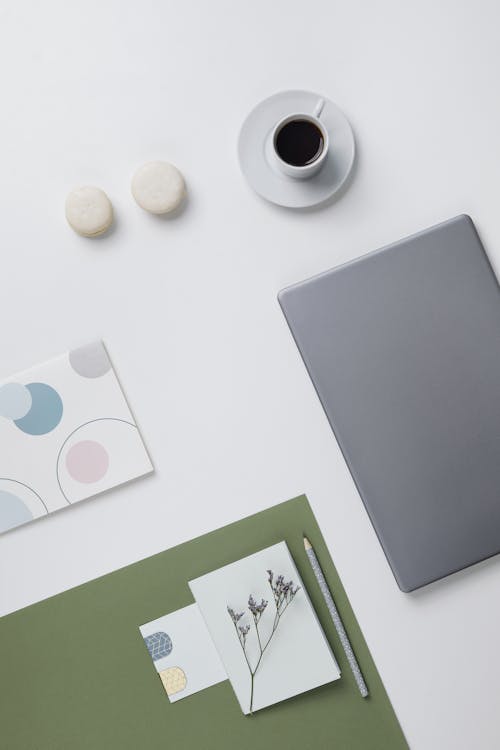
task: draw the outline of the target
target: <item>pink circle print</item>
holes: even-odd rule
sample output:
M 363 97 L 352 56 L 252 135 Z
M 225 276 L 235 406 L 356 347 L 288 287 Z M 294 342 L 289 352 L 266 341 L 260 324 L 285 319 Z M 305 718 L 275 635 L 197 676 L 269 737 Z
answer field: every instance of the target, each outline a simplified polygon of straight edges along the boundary
M 107 452 L 101 444 L 95 441 L 87 440 L 83 440 L 73 445 L 68 452 L 66 458 L 66 467 L 71 477 L 78 482 L 83 483 L 93 483 L 98 481 L 104 477 L 109 467 L 109 457 Z

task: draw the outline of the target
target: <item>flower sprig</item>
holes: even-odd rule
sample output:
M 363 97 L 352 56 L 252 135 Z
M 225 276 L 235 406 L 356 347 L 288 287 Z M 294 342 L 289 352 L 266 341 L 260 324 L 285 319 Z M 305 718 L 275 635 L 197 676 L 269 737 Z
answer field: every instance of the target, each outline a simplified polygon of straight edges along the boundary
M 262 599 L 259 605 L 251 594 L 248 600 L 248 608 L 254 618 L 260 619 L 267 606 L 268 602 L 267 600 Z
M 300 586 L 295 586 L 292 580 L 286 582 L 283 575 L 279 575 L 274 581 L 274 575 L 272 570 L 267 570 L 268 576 L 268 581 L 272 590 L 277 610 L 280 610 L 283 606 L 287 606 L 293 599 L 299 590 Z
M 240 625 L 238 624 L 240 620 L 244 615 L 244 612 L 239 613 L 234 611 L 231 607 L 227 606 L 227 610 L 230 617 L 235 627 L 240 643 L 244 646 L 247 636 L 250 630 L 250 624 Z
M 268 600 L 261 598 L 260 603 L 250 594 L 247 605 L 254 625 L 259 653 L 256 664 L 252 668 L 247 651 L 247 638 L 251 629 L 251 624 L 239 622 L 245 616 L 245 612 L 239 612 L 227 605 L 227 611 L 232 621 L 250 673 L 251 680 L 250 703 L 250 713 L 252 713 L 253 705 L 255 676 L 262 661 L 263 656 L 271 641 L 278 627 L 281 618 L 287 608 L 293 600 L 301 587 L 294 585 L 292 580 L 286 581 L 283 575 L 279 575 L 275 578 L 272 570 L 267 570 L 268 580 L 273 596 L 275 607 L 275 614 L 271 632 L 267 640 L 263 643 L 261 639 L 261 633 L 259 629 L 259 623 L 268 605 Z

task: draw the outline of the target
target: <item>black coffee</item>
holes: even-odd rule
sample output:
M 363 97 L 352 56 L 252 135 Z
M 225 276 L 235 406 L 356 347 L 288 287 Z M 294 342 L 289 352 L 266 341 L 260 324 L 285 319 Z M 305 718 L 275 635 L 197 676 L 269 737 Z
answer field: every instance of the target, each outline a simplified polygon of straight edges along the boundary
M 275 138 L 275 147 L 278 154 L 283 161 L 293 166 L 305 166 L 312 163 L 321 155 L 324 145 L 324 139 L 321 131 L 313 122 L 303 119 L 297 119 L 288 122 L 279 130 Z

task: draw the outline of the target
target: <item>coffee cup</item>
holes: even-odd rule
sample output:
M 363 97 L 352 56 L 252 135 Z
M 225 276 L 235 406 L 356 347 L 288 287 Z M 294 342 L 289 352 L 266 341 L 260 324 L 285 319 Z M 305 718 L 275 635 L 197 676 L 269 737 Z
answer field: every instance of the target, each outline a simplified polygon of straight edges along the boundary
M 325 99 L 319 99 L 312 113 L 292 113 L 282 118 L 274 127 L 271 138 L 271 150 L 276 167 L 285 175 L 297 179 L 307 179 L 318 173 L 321 169 L 328 155 L 329 141 L 329 133 L 320 118 L 325 103 Z

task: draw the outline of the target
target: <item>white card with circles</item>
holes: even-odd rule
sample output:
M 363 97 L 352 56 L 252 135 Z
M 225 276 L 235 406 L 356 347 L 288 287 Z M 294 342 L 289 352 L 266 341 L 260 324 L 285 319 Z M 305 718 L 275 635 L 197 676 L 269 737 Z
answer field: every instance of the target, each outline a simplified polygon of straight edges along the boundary
M 153 466 L 102 341 L 94 342 L 11 377 L 0 384 L 0 533 L 154 471 Z

